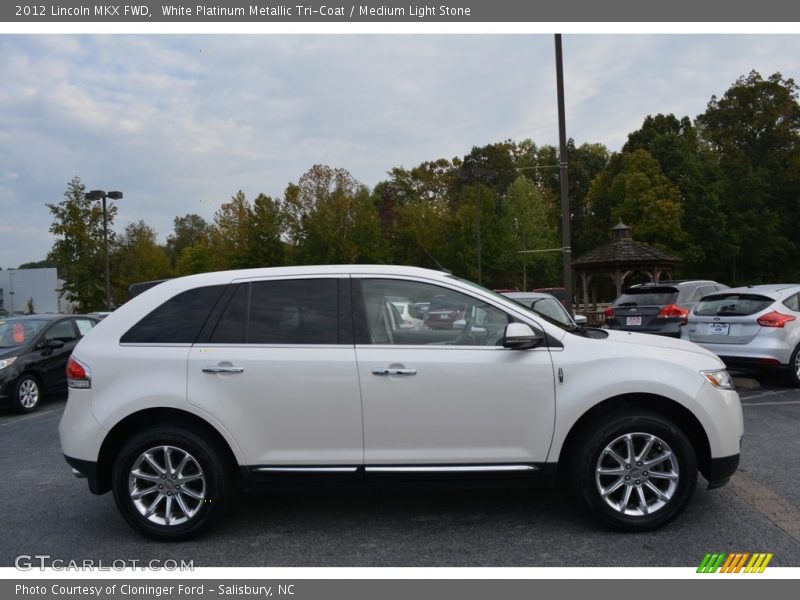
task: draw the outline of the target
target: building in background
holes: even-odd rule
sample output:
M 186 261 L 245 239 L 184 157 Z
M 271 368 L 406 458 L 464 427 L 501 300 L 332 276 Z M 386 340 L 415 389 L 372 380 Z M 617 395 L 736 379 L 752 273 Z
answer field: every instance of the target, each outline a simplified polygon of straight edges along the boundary
M 38 313 L 66 313 L 73 312 L 73 305 L 61 296 L 62 282 L 57 278 L 57 268 L 36 268 L 34 269 L 9 269 L 0 271 L 0 313 L 28 312 L 28 301 L 32 300 L 34 311 Z

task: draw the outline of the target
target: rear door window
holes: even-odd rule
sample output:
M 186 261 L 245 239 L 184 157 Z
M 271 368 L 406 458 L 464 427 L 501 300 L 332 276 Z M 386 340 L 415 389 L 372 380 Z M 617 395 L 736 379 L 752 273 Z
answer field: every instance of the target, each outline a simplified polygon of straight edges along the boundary
M 221 316 L 219 321 L 210 337 L 209 342 L 217 344 L 334 344 L 347 343 L 352 334 L 348 337 L 341 331 L 339 314 L 340 280 L 333 278 L 262 281 L 240 284 Z
M 694 314 L 698 316 L 745 316 L 755 314 L 765 309 L 773 303 L 774 299 L 762 295 L 743 293 L 735 293 L 731 294 L 718 294 L 706 297 L 699 303 L 695 309 Z

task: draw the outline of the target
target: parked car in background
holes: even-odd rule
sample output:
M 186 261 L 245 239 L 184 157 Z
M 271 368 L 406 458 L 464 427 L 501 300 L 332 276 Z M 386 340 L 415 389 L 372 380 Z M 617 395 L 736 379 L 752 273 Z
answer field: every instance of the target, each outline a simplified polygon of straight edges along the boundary
M 608 328 L 613 329 L 662 335 L 679 338 L 682 334 L 682 329 L 687 323 L 689 313 L 702 297 L 728 288 L 723 284 L 708 280 L 674 280 L 640 284 L 624 289 L 622 294 L 605 310 L 605 323 Z
M 552 319 L 564 325 L 575 327 L 585 325 L 588 319 L 582 315 L 576 315 L 574 319 L 564 307 L 562 303 L 555 297 L 548 293 L 510 291 L 501 294 L 508 297 L 548 319 Z
M 37 409 L 44 395 L 50 393 L 64 393 L 67 389 L 66 368 L 68 359 L 77 342 L 93 328 L 98 320 L 88 316 L 53 314 L 18 316 L 0 320 L 0 404 L 9 405 L 18 412 L 30 412 Z
M 452 296 L 448 294 L 439 294 L 432 298 L 425 315 L 424 325 L 432 329 L 452 329 L 455 322 L 460 320 L 465 317 L 466 306 L 460 298 Z
M 731 368 L 760 369 L 782 369 L 788 372 L 792 384 L 800 388 L 800 284 L 775 284 L 733 288 L 703 298 L 689 316 L 688 339 L 715 353 Z
M 540 293 L 546 293 L 551 295 L 557 298 L 562 305 L 566 308 L 567 306 L 567 293 L 565 287 L 542 287 L 540 288 L 535 288 L 530 291 Z
M 69 398 L 58 429 L 66 460 L 96 494 L 112 491 L 121 516 L 137 531 L 159 540 L 178 540 L 197 535 L 225 511 L 237 489 L 290 480 L 407 481 L 414 479 L 514 478 L 530 484 L 551 482 L 561 473 L 571 481 L 579 498 L 609 526 L 628 531 L 654 530 L 676 517 L 692 498 L 700 471 L 714 488 L 725 484 L 738 466 L 743 423 L 740 401 L 720 358 L 687 341 L 564 326 L 471 282 L 438 271 L 386 265 L 332 265 L 326 266 L 270 268 L 199 274 L 165 282 L 126 302 L 79 344 L 68 364 Z M 392 296 L 430 304 L 445 313 L 449 328 L 402 329 Z

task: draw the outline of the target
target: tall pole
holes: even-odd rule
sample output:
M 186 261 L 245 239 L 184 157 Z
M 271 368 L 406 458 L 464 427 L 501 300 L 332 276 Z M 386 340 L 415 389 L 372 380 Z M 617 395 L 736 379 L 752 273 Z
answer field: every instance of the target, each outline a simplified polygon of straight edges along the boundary
M 555 34 L 555 47 L 556 63 L 559 133 L 560 150 L 559 165 L 562 225 L 563 281 L 567 299 L 567 309 L 572 315 L 573 311 L 572 302 L 572 281 L 571 258 L 569 189 L 568 185 L 567 140 L 566 136 L 564 90 L 561 34 Z
M 478 278 L 478 283 L 482 285 L 482 252 L 481 229 L 481 212 L 480 189 L 479 181 L 476 179 L 475 186 L 476 184 L 476 196 L 477 214 L 476 219 L 477 223 L 477 256 Z
M 107 217 L 107 213 L 106 196 L 104 195 L 102 199 L 103 219 L 103 236 L 105 283 L 106 307 L 106 311 L 112 311 L 112 306 L 110 284 L 109 255 L 108 250 Z

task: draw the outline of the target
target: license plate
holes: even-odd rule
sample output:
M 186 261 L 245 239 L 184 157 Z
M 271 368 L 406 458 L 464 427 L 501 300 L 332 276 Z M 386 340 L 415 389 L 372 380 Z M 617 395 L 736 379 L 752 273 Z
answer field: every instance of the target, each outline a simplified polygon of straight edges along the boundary
M 640 316 L 629 316 L 626 320 L 626 325 L 629 326 L 641 326 L 642 322 L 642 317 Z
M 729 324 L 725 323 L 710 323 L 708 326 L 708 335 L 729 335 Z

